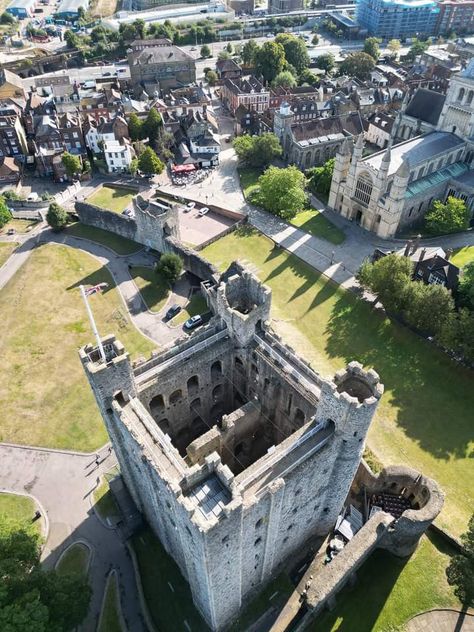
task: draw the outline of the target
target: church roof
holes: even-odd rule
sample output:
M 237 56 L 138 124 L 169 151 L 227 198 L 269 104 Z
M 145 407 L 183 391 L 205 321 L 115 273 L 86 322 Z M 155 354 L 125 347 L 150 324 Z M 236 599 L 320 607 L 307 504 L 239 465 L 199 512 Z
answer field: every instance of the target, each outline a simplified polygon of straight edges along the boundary
M 439 155 L 444 154 L 458 147 L 462 148 L 466 143 L 460 138 L 454 134 L 447 132 L 433 132 L 426 135 L 413 138 L 393 146 L 391 152 L 391 158 L 388 175 L 394 174 L 398 169 L 404 160 L 408 160 L 411 168 L 415 167 L 422 164 Z M 380 151 L 362 160 L 364 163 L 376 170 L 380 168 L 385 151 Z
M 324 118 L 319 118 L 294 124 L 291 128 L 295 140 L 303 146 L 308 145 L 312 140 L 319 139 L 323 141 L 339 137 L 344 137 L 348 135 L 357 135 L 363 133 L 363 126 L 359 112 L 354 112 L 347 114 Z
M 405 114 L 412 117 L 433 125 L 437 124 L 440 115 L 446 98 L 446 96 L 440 93 L 426 89 L 421 88 L 416 91 L 407 108 L 406 109 Z

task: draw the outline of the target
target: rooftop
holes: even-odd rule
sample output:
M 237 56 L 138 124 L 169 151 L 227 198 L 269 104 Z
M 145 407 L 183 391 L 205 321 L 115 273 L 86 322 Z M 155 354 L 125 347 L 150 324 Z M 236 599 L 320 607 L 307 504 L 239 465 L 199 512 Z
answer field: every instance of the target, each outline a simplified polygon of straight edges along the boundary
M 440 93 L 426 89 L 421 88 L 416 91 L 407 108 L 406 109 L 406 115 L 419 119 L 429 124 L 436 125 L 442 110 L 446 97 L 446 96 Z

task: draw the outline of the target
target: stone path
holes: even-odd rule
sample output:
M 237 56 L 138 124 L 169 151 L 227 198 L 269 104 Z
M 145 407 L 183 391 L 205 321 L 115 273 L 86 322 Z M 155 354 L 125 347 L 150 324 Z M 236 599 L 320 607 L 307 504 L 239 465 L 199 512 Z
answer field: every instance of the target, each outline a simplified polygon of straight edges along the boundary
M 130 631 L 144 632 L 147 628 L 142 617 L 132 561 L 124 544 L 120 539 L 117 532 L 106 527 L 97 517 L 92 507 L 94 490 L 103 474 L 116 464 L 115 456 L 105 447 L 99 451 L 101 463 L 98 469 L 95 464 L 95 455 L 81 454 L 0 444 L 0 491 L 17 492 L 27 492 L 37 499 L 48 515 L 49 533 L 42 555 L 42 561 L 46 568 L 54 568 L 61 554 L 69 545 L 78 540 L 85 541 L 91 547 L 92 555 L 89 570 L 89 578 L 93 592 L 89 613 L 81 627 L 84 632 L 96 631 L 107 576 L 111 569 L 116 569 L 119 582 L 121 603 L 124 618 Z
M 406 625 L 406 632 L 474 632 L 474 611 L 463 612 L 447 609 L 436 609 L 414 616 Z

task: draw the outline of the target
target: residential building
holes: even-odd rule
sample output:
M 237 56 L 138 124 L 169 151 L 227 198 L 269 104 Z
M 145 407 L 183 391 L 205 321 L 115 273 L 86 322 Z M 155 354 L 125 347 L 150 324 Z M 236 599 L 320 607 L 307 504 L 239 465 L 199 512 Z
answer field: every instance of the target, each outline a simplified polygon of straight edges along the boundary
M 6 69 L 0 68 L 0 99 L 13 98 L 20 98 L 24 99 L 26 95 L 23 85 L 23 80 L 17 75 Z
M 391 138 L 391 133 L 395 120 L 396 119 L 382 112 L 375 112 L 367 119 L 367 128 L 365 132 L 365 138 L 368 142 L 378 146 L 382 149 L 387 146 Z
M 418 88 L 412 96 L 407 92 L 406 97 L 398 114 L 394 130 L 394 138 L 401 140 L 408 139 L 435 130 L 446 99 L 446 95 L 430 90 L 423 88 Z
M 283 150 L 283 160 L 289 164 L 294 164 L 303 170 L 315 166 L 324 164 L 327 160 L 334 157 L 345 139 L 349 139 L 363 133 L 363 125 L 359 112 L 354 112 L 338 116 L 327 117 L 295 123 L 293 111 L 285 102 L 274 116 L 274 132 L 279 139 Z
M 20 168 L 16 161 L 13 157 L 7 156 L 0 157 L 0 184 L 17 183 L 20 179 L 21 173 Z
M 436 30 L 436 34 L 443 35 L 454 33 L 461 34 L 470 34 L 474 32 L 474 0 L 441 0 L 438 4 L 440 10 Z
M 192 157 L 197 161 L 200 167 L 216 166 L 219 162 L 220 143 L 218 138 L 210 132 L 206 132 L 201 135 L 189 139 L 189 145 Z
M 116 140 L 120 142 L 124 139 L 129 139 L 129 131 L 127 122 L 123 117 L 117 116 L 111 120 L 102 119 L 98 124 L 93 116 L 88 116 L 85 120 L 83 126 L 84 137 L 86 145 L 93 153 L 97 154 L 101 152 L 100 144 L 109 141 Z
M 78 19 L 80 9 L 87 10 L 89 5 L 89 0 L 61 0 L 61 1 L 55 12 L 56 17 L 64 20 L 73 21 Z
M 19 19 L 29 18 L 33 16 L 36 3 L 36 0 L 12 0 L 5 10 L 8 13 Z
M 400 230 L 421 221 L 436 199 L 445 200 L 449 195 L 464 199 L 471 212 L 474 205 L 474 142 L 474 59 L 467 68 L 453 77 L 436 124 L 435 130 L 393 145 L 389 144 L 386 150 L 364 157 L 364 143 L 361 135 L 353 148 L 347 141 L 337 154 L 329 199 L 330 208 L 383 238 L 393 237 Z
M 237 109 L 234 115 L 234 132 L 236 136 L 243 134 L 256 135 L 266 132 L 271 132 L 273 128 L 273 123 L 268 112 L 261 114 L 253 110 L 249 110 L 241 104 Z
M 268 9 L 269 14 L 275 14 L 286 13 L 299 10 L 304 9 L 304 0 L 269 0 Z
M 357 20 L 360 27 L 366 29 L 369 35 L 374 35 L 383 39 L 414 37 L 420 34 L 429 35 L 435 35 L 440 9 L 438 3 L 434 0 L 357 0 Z
M 156 85 L 160 89 L 179 87 L 195 82 L 196 78 L 195 60 L 192 56 L 180 48 L 174 45 L 168 40 L 151 40 L 152 44 L 145 40 L 144 43 L 137 41 L 133 43 L 128 55 L 128 62 L 130 67 L 131 81 L 132 85 L 140 85 L 144 87 L 148 84 Z
M 232 59 L 218 59 L 216 63 L 216 72 L 220 81 L 224 81 L 226 79 L 239 79 L 242 75 L 242 70 L 240 66 Z
M 105 140 L 103 147 L 103 151 L 109 174 L 110 173 L 114 173 L 125 172 L 129 170 L 131 162 L 133 158 L 133 151 L 130 142 L 125 138 L 121 141 L 115 140 Z
M 0 156 L 6 156 L 22 158 L 28 154 L 28 150 L 25 130 L 22 123 L 21 116 L 21 108 L 14 100 L 5 100 L 0 102 Z
M 248 109 L 252 109 L 261 113 L 269 108 L 270 92 L 269 88 L 265 88 L 261 82 L 254 76 L 249 77 L 238 79 L 226 79 L 220 89 L 220 97 L 223 103 L 233 115 L 239 106 L 243 105 Z
M 81 120 L 79 115 L 74 115 L 70 113 L 56 115 L 57 125 L 64 147 L 69 153 L 82 155 L 86 153 L 86 148 L 83 135 Z

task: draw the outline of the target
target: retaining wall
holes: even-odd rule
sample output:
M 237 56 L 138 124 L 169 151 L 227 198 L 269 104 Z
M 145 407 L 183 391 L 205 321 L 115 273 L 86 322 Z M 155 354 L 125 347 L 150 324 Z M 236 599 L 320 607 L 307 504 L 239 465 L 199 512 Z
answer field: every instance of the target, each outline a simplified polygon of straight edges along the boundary
M 82 223 L 115 233 L 125 238 L 136 241 L 137 225 L 134 219 L 127 216 L 103 209 L 95 205 L 85 202 L 77 201 L 75 204 L 75 209 L 79 218 Z
M 217 268 L 203 257 L 199 253 L 192 249 L 187 247 L 173 237 L 166 237 L 166 243 L 170 251 L 180 256 L 183 261 L 184 268 L 199 278 L 203 280 L 209 279 L 218 273 Z

